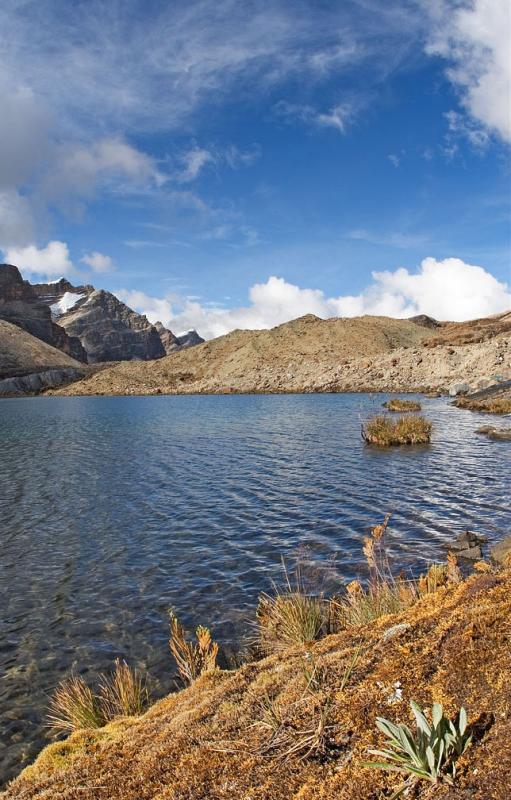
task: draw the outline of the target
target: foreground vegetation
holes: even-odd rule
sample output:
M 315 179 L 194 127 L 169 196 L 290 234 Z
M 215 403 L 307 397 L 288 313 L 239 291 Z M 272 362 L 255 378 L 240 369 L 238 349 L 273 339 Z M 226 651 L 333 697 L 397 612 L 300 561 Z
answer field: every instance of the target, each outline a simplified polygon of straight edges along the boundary
M 140 708 L 115 707 L 114 720 L 99 728 L 77 718 L 76 729 L 67 740 L 51 744 L 4 793 L 3 800 L 46 798 L 65 800 L 161 800 L 231 800 L 235 796 L 257 800 L 381 800 L 404 793 L 414 800 L 509 800 L 511 713 L 508 688 L 511 602 L 511 569 L 480 562 L 473 575 L 464 581 L 453 556 L 415 580 L 392 576 L 385 544 L 389 516 L 363 542 L 369 571 L 367 583 L 352 582 L 338 597 L 305 594 L 299 573 L 288 578 L 282 590 L 260 599 L 253 651 L 261 655 L 232 672 L 217 668 L 217 648 L 208 630 L 198 627 L 196 640 L 189 639 L 175 617 L 171 615 L 170 648 L 187 688 L 160 701 L 139 717 Z M 118 664 L 116 697 L 139 697 L 139 691 L 119 689 L 119 684 L 133 687 L 132 677 Z
M 382 404 L 388 410 L 392 412 L 416 412 L 421 411 L 421 405 L 419 402 L 398 398 L 393 398 Z
M 366 422 L 362 427 L 362 435 L 365 441 L 370 444 L 384 447 L 402 445 L 426 444 L 430 442 L 432 426 L 430 422 L 421 416 L 414 415 L 393 419 L 386 415 L 377 415 Z

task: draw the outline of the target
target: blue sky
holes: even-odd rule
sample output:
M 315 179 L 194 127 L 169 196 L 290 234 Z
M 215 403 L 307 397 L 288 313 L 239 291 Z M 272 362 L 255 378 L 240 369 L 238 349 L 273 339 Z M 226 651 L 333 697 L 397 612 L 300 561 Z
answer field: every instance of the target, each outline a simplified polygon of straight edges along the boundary
M 468 318 L 509 308 L 510 256 L 510 13 L 507 0 L 409 0 L 329 2 L 133 2 L 77 2 L 5 0 L 0 11 L 0 100 L 9 124 L 0 133 L 0 250 L 31 279 L 67 277 L 113 290 L 132 306 L 180 332 L 192 326 L 208 337 L 239 327 L 268 327 L 309 311 L 323 316 L 381 313 L 399 316 L 425 312 L 441 318 Z

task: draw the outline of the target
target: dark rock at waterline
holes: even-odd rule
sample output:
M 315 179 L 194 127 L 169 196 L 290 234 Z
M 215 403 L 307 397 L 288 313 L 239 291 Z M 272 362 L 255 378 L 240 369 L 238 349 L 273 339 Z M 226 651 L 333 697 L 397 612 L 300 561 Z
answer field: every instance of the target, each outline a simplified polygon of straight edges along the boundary
M 452 552 L 454 552 L 457 557 L 469 560 L 478 560 L 483 557 L 482 546 L 488 542 L 487 537 L 479 535 L 469 531 L 465 531 L 457 536 L 455 540 L 450 544 L 448 549 Z
M 28 394 L 36 394 L 46 389 L 58 387 L 84 377 L 86 368 L 82 370 L 74 368 L 57 368 L 21 376 L 6 378 L 0 381 L 0 397 L 22 396 Z
M 506 428 L 498 427 L 490 425 L 480 427 L 475 432 L 479 434 L 485 435 L 489 438 L 495 440 L 507 441 L 511 441 L 511 427 Z

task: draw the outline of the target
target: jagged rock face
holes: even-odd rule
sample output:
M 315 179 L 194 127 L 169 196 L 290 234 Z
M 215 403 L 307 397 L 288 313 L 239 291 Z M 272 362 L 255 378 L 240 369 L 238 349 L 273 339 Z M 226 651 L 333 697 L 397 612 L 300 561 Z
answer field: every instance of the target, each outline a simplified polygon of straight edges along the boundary
M 182 349 L 192 347 L 202 343 L 205 341 L 197 332 L 196 330 L 191 330 L 181 336 L 177 337 L 177 341 L 179 345 L 179 349 Z
M 109 292 L 102 290 L 94 290 L 79 300 L 67 311 L 59 317 L 59 321 L 69 334 L 79 338 L 88 355 L 89 363 L 126 360 L 151 360 L 163 357 L 166 353 L 157 329 L 144 316 L 133 311 Z M 80 293 L 76 287 L 70 287 L 75 295 Z
M 413 322 L 418 325 L 430 329 L 440 328 L 440 323 L 433 318 L 429 316 L 424 314 L 420 314 L 409 318 L 408 317 L 409 321 Z
M 39 298 L 31 285 L 23 279 L 17 267 L 13 265 L 1 264 L 0 269 L 0 318 L 17 326 L 50 345 L 66 353 L 78 361 L 87 362 L 87 355 L 79 340 L 68 334 L 65 329 L 53 321 L 49 306 Z
M 170 330 L 164 327 L 162 323 L 159 320 L 154 326 L 158 332 L 163 346 L 167 355 L 175 351 L 180 348 L 178 338 Z

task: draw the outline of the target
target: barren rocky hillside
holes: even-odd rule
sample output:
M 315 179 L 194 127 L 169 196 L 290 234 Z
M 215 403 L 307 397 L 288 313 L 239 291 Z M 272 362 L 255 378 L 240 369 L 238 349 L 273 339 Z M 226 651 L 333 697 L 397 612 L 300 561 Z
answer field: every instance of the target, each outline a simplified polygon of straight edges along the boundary
M 83 369 L 83 365 L 62 351 L 33 336 L 17 326 L 0 319 L 0 379 L 13 376 L 21 376 L 50 369 L 58 369 L 71 367 Z
M 178 352 L 158 361 L 120 364 L 60 391 L 69 394 L 135 394 L 259 392 L 382 391 L 446 390 L 455 380 L 475 385 L 486 379 L 490 382 L 495 376 L 510 377 L 511 343 L 510 314 L 464 323 L 427 324 L 420 318 L 416 321 L 374 317 L 321 319 L 308 315 L 270 330 L 254 331 L 236 331 L 187 351 Z

